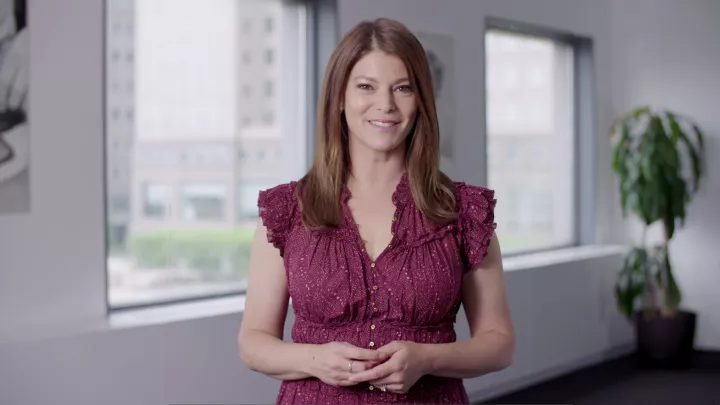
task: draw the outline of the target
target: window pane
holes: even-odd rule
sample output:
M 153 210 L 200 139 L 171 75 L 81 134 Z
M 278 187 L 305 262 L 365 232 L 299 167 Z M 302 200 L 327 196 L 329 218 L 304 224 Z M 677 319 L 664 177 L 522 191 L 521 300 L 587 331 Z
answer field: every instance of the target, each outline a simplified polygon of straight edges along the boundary
M 257 220 L 257 199 L 259 190 L 300 177 L 307 168 L 305 121 L 306 107 L 297 101 L 305 99 L 305 30 L 302 6 L 279 0 L 107 0 L 106 70 L 107 118 L 107 174 L 109 304 L 114 307 L 145 304 L 241 291 L 245 288 L 250 244 Z
M 198 221 L 209 220 L 222 221 L 225 215 L 226 195 L 226 189 L 224 185 L 220 184 L 196 184 L 194 185 L 185 185 L 182 189 L 182 219 L 189 221 Z
M 171 195 L 171 191 L 169 186 L 161 184 L 148 183 L 144 183 L 142 188 L 143 194 L 142 198 L 143 210 L 143 215 L 147 218 L 165 218 L 168 213 L 168 206 L 170 202 Z M 116 207 L 111 207 L 111 209 Z
M 488 186 L 496 190 L 498 234 L 504 252 L 511 253 L 569 245 L 575 242 L 574 166 L 575 131 L 573 47 L 559 41 L 490 29 L 486 35 L 486 51 Z

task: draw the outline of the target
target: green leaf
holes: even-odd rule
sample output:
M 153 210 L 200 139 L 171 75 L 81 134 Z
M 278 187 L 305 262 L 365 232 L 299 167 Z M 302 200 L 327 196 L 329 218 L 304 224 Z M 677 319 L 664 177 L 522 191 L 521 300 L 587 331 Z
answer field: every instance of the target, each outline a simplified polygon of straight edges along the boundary
M 665 304 L 668 308 L 673 309 L 677 309 L 682 301 L 682 295 L 678 285 L 674 277 L 671 265 L 669 259 L 669 257 L 666 253 L 665 258 L 665 267 L 667 282 L 667 288 L 665 296 Z
M 693 124 L 692 126 L 696 136 L 698 147 L 698 155 L 700 161 L 696 171 L 694 171 L 695 179 L 694 192 L 698 190 L 699 186 L 699 179 L 703 176 L 704 172 L 705 151 L 704 144 L 704 134 L 696 124 Z
M 619 311 L 625 316 L 631 319 L 633 315 L 638 298 L 642 296 L 646 289 L 649 273 L 647 272 L 648 260 L 648 255 L 646 250 L 641 247 L 636 247 L 630 251 L 623 261 L 623 265 L 618 274 L 618 280 L 615 287 L 615 296 Z
M 680 138 L 686 146 L 692 165 L 693 185 L 693 189 L 696 190 L 699 188 L 699 182 L 702 175 L 702 165 L 701 158 L 700 154 L 698 150 L 689 138 L 682 130 L 679 134 Z
M 635 119 L 637 119 L 644 115 L 649 114 L 650 114 L 651 110 L 652 109 L 648 106 L 643 106 L 633 110 L 632 115 Z
M 673 143 L 676 144 L 680 138 L 680 134 L 682 131 L 680 127 L 674 114 L 672 113 L 666 113 L 667 117 L 671 130 Z

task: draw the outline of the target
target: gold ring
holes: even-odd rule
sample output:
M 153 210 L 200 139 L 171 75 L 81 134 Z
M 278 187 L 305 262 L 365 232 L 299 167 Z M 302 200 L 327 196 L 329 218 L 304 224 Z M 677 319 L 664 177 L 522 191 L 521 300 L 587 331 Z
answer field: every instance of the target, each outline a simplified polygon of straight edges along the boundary
M 352 369 L 353 361 L 355 360 L 351 360 L 348 365 L 348 371 L 352 373 Z

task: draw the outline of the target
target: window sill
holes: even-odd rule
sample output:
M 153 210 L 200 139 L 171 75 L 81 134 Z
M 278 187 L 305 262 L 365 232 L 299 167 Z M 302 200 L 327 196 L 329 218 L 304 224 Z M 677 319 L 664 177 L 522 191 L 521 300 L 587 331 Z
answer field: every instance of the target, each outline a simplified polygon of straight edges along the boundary
M 120 329 L 176 322 L 242 313 L 245 303 L 245 294 L 234 296 L 201 300 L 192 302 L 161 305 L 138 309 L 119 310 L 111 312 L 108 319 L 110 329 Z
M 181 321 L 240 313 L 244 310 L 245 295 L 223 298 L 203 300 L 195 302 L 177 304 L 113 312 L 109 318 L 111 328 L 118 329 Z M 511 271 L 530 270 L 565 263 L 624 253 L 628 249 L 623 246 L 588 245 L 520 255 L 503 259 L 504 271 Z
M 628 247 L 620 245 L 588 245 L 584 246 L 578 246 L 518 255 L 502 259 L 505 272 L 514 271 L 529 270 L 566 263 L 579 261 L 601 257 L 622 254 L 627 252 Z

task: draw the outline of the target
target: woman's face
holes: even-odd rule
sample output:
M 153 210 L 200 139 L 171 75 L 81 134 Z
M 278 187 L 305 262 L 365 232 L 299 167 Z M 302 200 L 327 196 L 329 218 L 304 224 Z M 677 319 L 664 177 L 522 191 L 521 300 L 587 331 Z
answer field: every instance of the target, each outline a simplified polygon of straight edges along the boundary
M 352 69 L 345 93 L 343 107 L 350 134 L 350 142 L 353 147 L 360 147 L 379 152 L 391 152 L 404 145 L 404 141 L 413 125 L 417 114 L 417 102 L 414 90 L 411 86 L 405 64 L 396 56 L 387 54 L 381 51 L 373 50 L 360 59 Z

